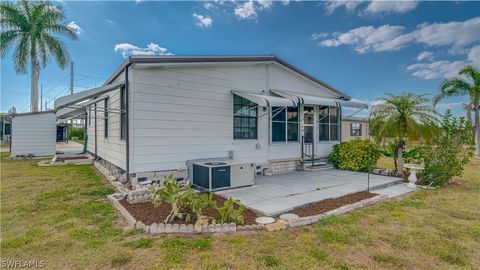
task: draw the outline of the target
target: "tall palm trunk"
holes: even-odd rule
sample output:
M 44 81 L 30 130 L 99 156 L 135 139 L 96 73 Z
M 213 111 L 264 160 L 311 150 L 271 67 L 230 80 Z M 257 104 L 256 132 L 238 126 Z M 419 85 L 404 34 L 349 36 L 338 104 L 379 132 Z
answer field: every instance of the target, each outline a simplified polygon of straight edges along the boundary
M 39 71 L 39 67 L 38 63 L 37 58 L 33 53 L 31 56 L 31 65 L 32 63 L 31 70 L 31 112 L 37 112 L 38 110 L 38 89 Z
M 480 159 L 480 108 L 476 108 L 475 111 L 475 132 L 477 153 L 477 157 L 479 157 Z

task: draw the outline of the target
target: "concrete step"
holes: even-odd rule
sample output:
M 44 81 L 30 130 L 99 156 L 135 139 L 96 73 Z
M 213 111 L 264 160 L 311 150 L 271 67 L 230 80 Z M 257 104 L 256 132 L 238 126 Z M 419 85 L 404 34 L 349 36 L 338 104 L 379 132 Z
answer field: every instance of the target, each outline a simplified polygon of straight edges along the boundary
M 313 166 L 313 167 L 310 165 L 304 165 L 303 168 L 304 171 L 315 171 L 328 170 L 333 169 L 333 166 L 328 164 L 324 164 L 326 165 L 321 165 Z
M 375 190 L 375 193 L 383 195 L 387 195 L 390 199 L 396 197 L 416 191 L 417 189 L 406 187 L 408 186 L 404 183 L 398 183 L 400 184 L 391 185 L 385 188 Z
M 399 178 L 395 181 L 393 181 L 383 184 L 371 187 L 370 190 L 371 191 L 375 191 L 384 189 L 401 184 L 403 184 L 403 180 Z M 376 191 L 375 193 L 377 193 Z

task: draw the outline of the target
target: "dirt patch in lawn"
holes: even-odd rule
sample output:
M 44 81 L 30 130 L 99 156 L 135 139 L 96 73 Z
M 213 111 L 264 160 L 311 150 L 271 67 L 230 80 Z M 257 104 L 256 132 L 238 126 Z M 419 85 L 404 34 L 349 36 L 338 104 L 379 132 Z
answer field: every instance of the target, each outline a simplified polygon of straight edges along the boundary
M 146 225 L 150 225 L 154 223 L 163 223 L 168 214 L 170 213 L 171 207 L 168 203 L 163 203 L 155 207 L 151 202 L 132 204 L 128 203 L 125 199 L 120 201 L 120 202 L 130 213 L 135 219 L 141 221 Z M 245 209 L 243 213 L 244 225 L 251 225 L 256 224 L 255 219 L 259 216 L 249 209 Z M 213 217 L 215 220 L 219 220 L 220 216 L 217 210 L 208 206 L 204 211 L 204 214 L 209 217 Z M 219 207 L 223 206 L 225 199 L 217 195 L 213 195 L 213 197 Z M 173 223 L 176 224 L 194 224 L 196 220 L 194 216 L 192 216 L 193 220 L 189 222 L 184 222 L 186 221 L 176 219 Z
M 333 199 L 329 199 L 316 203 L 297 209 L 292 212 L 296 214 L 301 217 L 311 216 L 321 214 L 338 208 L 342 206 L 354 203 L 366 199 L 379 195 L 378 194 L 364 191 Z

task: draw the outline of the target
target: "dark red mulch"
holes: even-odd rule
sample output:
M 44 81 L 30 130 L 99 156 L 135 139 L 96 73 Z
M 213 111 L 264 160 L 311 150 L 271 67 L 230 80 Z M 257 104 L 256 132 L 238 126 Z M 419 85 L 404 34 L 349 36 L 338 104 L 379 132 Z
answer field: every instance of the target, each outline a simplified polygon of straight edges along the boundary
M 315 203 L 299 209 L 292 211 L 296 214 L 301 217 L 311 216 L 321 214 L 338 208 L 342 206 L 354 203 L 366 199 L 379 195 L 375 193 L 370 193 L 366 191 L 362 191 L 364 192 L 360 192 L 344 196 L 334 199 L 330 199 L 322 201 L 318 203 Z
M 131 204 L 124 200 L 119 201 L 130 213 L 135 219 L 141 221 L 146 225 L 150 225 L 154 223 L 164 223 L 164 221 L 171 209 L 170 205 L 166 203 L 161 204 L 156 207 L 150 202 L 145 203 Z M 255 220 L 258 216 L 257 214 L 246 208 L 243 214 L 244 220 L 244 225 L 251 225 L 256 224 Z M 203 211 L 206 216 L 215 218 L 217 220 L 221 219 L 218 211 L 210 207 L 208 207 Z M 215 195 L 213 197 L 217 202 L 217 204 L 220 208 L 225 200 L 225 199 L 219 196 Z M 193 220 L 187 223 L 182 220 L 176 220 L 172 223 L 177 224 L 192 224 L 196 222 L 192 215 Z

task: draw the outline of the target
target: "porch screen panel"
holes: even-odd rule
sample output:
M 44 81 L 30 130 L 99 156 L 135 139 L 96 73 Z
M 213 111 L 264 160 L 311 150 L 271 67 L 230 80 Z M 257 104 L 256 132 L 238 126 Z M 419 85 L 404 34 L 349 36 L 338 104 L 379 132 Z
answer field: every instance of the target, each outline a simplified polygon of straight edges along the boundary
M 272 142 L 285 142 L 286 140 L 286 108 L 284 107 L 272 107 Z
M 298 107 L 288 107 L 287 110 L 287 141 L 292 142 L 299 141 L 299 124 Z
M 257 139 L 257 104 L 254 103 L 237 95 L 233 95 L 234 99 L 233 109 L 234 121 L 234 139 Z
M 299 136 L 298 107 L 272 107 L 272 142 L 295 142 L 299 140 Z
M 319 140 L 322 141 L 328 141 L 329 139 L 329 107 L 325 106 L 320 106 L 319 109 Z
M 340 116 L 338 107 L 319 106 L 319 141 L 335 141 L 339 140 Z
M 329 116 L 330 114 L 330 139 L 331 141 L 335 141 L 339 139 L 339 108 L 337 107 L 330 107 Z

